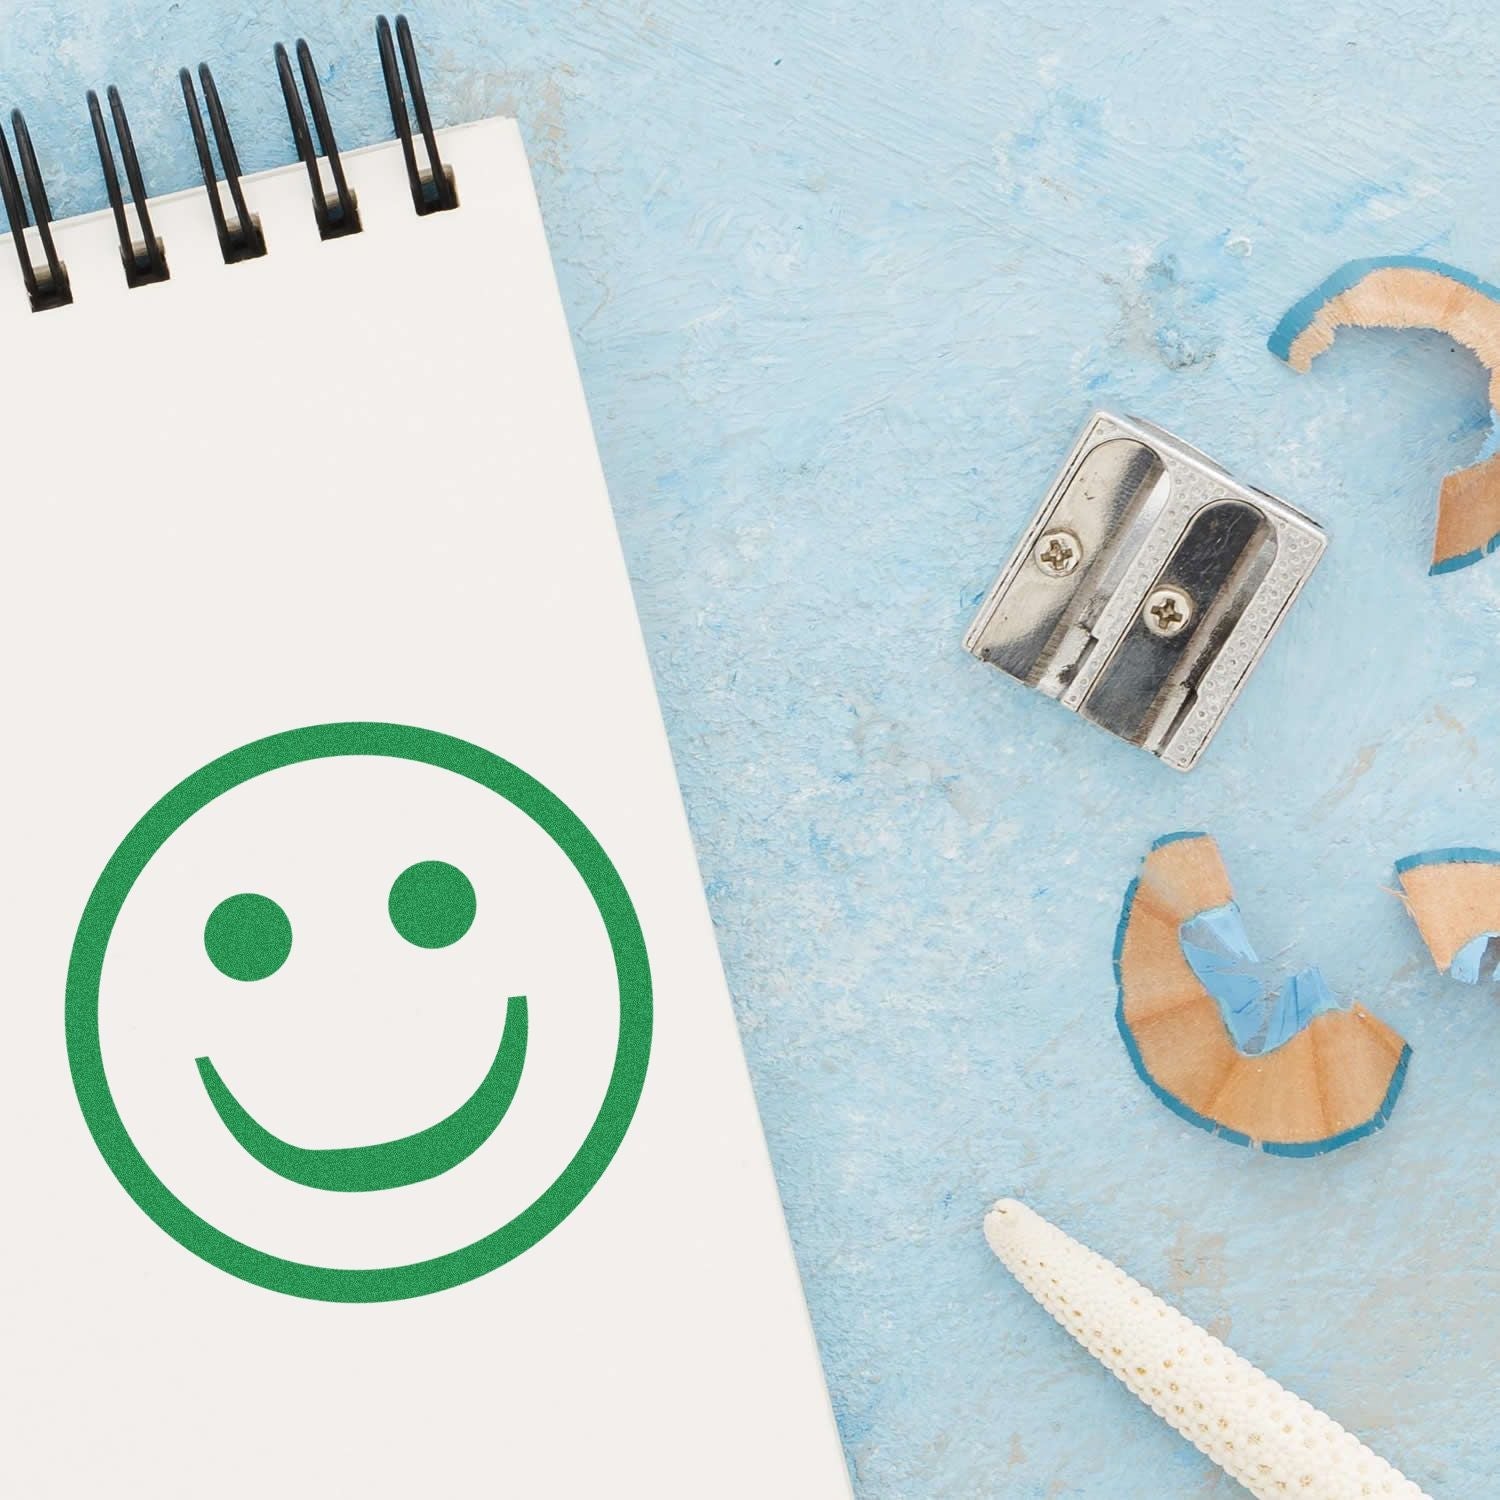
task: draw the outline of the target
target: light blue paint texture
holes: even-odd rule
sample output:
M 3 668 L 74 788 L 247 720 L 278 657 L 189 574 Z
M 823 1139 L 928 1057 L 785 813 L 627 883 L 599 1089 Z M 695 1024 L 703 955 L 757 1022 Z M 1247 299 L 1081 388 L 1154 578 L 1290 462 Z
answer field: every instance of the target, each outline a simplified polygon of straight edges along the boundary
M 1491 417 L 1475 360 L 1437 335 L 1344 330 L 1316 380 L 1293 379 L 1265 349 L 1266 330 L 1333 265 L 1384 253 L 1435 255 L 1500 281 L 1500 66 L 1492 8 L 1473 0 L 1103 4 L 1101 0 L 761 0 L 427 0 L 412 15 L 439 121 L 515 112 L 526 137 L 781 1190 L 860 1500 L 1231 1500 L 1228 1482 L 1051 1324 L 987 1251 L 979 1225 L 996 1196 L 1015 1194 L 1158 1290 L 1371 1443 L 1437 1498 L 1492 1494 L 1499 1467 L 1500 1195 L 1492 1189 L 1500 1103 L 1500 1034 L 1492 996 L 1438 976 L 1388 886 L 1400 850 L 1500 840 L 1499 568 L 1434 580 L 1425 573 L 1436 484 L 1478 452 Z M 1154 419 L 1327 524 L 1332 546 L 1198 768 L 1184 778 L 964 653 L 962 633 L 1088 411 L 1101 402 Z M 1140 1085 L 1115 1033 L 1109 955 L 1121 894 L 1153 833 L 1190 824 L 1214 831 L 1248 912 L 1413 1043 L 1410 1085 L 1388 1129 L 1347 1149 L 1301 1162 L 1232 1150 L 1171 1116 Z M 197 174 L 175 69 L 210 59 L 250 170 L 293 159 L 270 47 L 304 32 L 313 45 L 342 145 L 389 137 L 368 7 L 341 0 L 247 0 L 233 7 L 122 0 L 11 6 L 0 30 L 0 102 L 25 108 L 60 213 L 104 205 L 83 91 L 119 83 L 153 189 L 187 187 Z M 170 463 L 170 417 L 141 392 L 144 462 Z M 232 358 L 207 329 L 185 363 Z M 288 350 L 302 379 L 316 379 L 316 349 Z
M 1471 985 L 1494 979 L 1500 962 L 1500 933 L 1486 932 L 1478 935 L 1463 945 L 1454 956 L 1447 971 L 1450 977 Z
M 1182 924 L 1179 937 L 1183 953 L 1195 976 L 1217 1003 L 1234 1044 L 1242 1054 L 1257 1056 L 1267 1054 L 1297 1035 L 1316 1015 L 1340 1008 L 1318 968 L 1310 966 L 1278 980 L 1277 966 L 1261 960 L 1251 943 L 1238 904 L 1232 903 L 1197 914 Z
M 1384 269 L 1405 268 L 1431 272 L 1468 287 L 1500 304 L 1500 288 L 1452 265 L 1421 256 L 1393 255 L 1358 259 L 1345 264 L 1288 310 L 1270 335 L 1267 346 L 1280 359 L 1289 361 L 1293 344 L 1329 300 L 1353 288 L 1373 272 Z M 1436 576 L 1472 566 L 1500 547 L 1500 532 L 1481 547 L 1431 562 L 1429 572 Z M 1483 463 L 1500 450 L 1500 426 L 1493 412 L 1488 435 L 1473 463 Z

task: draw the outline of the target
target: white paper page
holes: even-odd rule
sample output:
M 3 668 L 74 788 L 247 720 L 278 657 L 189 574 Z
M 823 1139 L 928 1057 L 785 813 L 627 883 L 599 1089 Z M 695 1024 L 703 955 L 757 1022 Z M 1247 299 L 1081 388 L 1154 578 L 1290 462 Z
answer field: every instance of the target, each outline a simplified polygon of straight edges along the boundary
M 462 206 L 418 219 L 396 145 L 348 157 L 365 232 L 321 243 L 300 167 L 247 181 L 270 251 L 262 260 L 224 266 L 201 191 L 153 203 L 172 279 L 127 291 L 106 215 L 57 226 L 75 304 L 31 314 L 9 246 L 0 247 L 0 324 L 10 376 L 2 589 L 6 707 L 3 895 L 8 1039 L 0 1054 L 6 1229 L 0 1253 L 0 1493 L 32 1497 L 704 1496 L 847 1496 L 847 1479 L 762 1139 L 517 128 L 495 120 L 442 133 Z M 651 974 L 649 1063 L 641 978 L 642 941 Z

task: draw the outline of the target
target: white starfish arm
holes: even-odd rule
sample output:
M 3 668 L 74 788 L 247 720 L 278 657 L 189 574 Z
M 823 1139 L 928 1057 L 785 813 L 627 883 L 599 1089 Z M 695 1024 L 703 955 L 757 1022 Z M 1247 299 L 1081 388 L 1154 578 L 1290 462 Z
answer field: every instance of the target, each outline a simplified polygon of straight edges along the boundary
M 985 1231 L 990 1247 L 1023 1286 L 1067 1331 L 1159 1416 L 1261 1500 L 1430 1500 L 1420 1489 L 1333 1420 L 1275 1382 L 1100 1255 L 1094 1253 L 1016 1200 L 1002 1200 L 986 1215 Z

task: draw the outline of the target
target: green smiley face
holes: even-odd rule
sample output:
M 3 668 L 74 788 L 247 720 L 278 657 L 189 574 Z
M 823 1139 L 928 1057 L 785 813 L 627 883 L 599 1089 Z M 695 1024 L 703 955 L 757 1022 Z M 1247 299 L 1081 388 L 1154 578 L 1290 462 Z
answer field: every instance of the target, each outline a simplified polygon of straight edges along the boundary
M 567 1217 L 600 1178 L 626 1132 L 642 1089 L 650 1046 L 652 1007 L 649 965 L 634 907 L 612 863 L 586 826 L 552 793 L 517 767 L 475 745 L 428 730 L 381 723 L 344 723 L 293 730 L 245 745 L 199 769 L 162 798 L 127 835 L 101 873 L 78 926 L 67 980 L 66 1029 L 72 1080 L 88 1126 L 108 1165 L 138 1205 L 168 1234 L 201 1258 L 247 1281 L 287 1294 L 344 1302 L 393 1300 L 438 1291 L 480 1276 L 529 1249 Z M 553 1181 L 527 1207 L 479 1238 L 434 1257 L 387 1267 L 313 1265 L 270 1253 L 218 1228 L 187 1205 L 151 1166 L 127 1129 L 108 1079 L 100 1033 L 100 993 L 110 941 L 128 896 L 159 850 L 183 824 L 235 787 L 284 767 L 347 757 L 385 757 L 439 768 L 495 793 L 539 827 L 581 876 L 608 937 L 614 970 L 619 1027 L 607 1087 L 586 1135 Z M 529 1016 L 526 996 L 509 996 L 493 1057 L 478 1087 L 447 1115 L 411 1135 L 354 1146 L 311 1149 L 267 1129 L 239 1100 L 208 1055 L 193 1059 L 203 1089 L 222 1128 L 259 1167 L 300 1188 L 343 1194 L 380 1192 L 438 1179 L 478 1151 L 495 1133 L 516 1097 L 527 1059 Z M 202 948 L 218 973 L 241 985 L 262 987 L 289 965 L 296 943 L 292 920 L 271 895 L 242 890 L 217 899 L 202 929 Z M 400 938 L 417 950 L 452 949 L 473 929 L 482 903 L 469 877 L 453 863 L 429 858 L 401 869 L 390 885 L 385 915 Z
M 243 1149 L 265 1168 L 294 1183 L 330 1191 L 377 1191 L 409 1185 L 444 1174 L 476 1152 L 499 1126 L 519 1087 L 525 1060 L 528 1025 L 526 997 L 511 996 L 495 1057 L 480 1085 L 459 1109 L 422 1131 L 386 1142 L 346 1148 L 312 1149 L 290 1144 L 263 1126 L 236 1098 L 207 1056 L 195 1059 L 200 1077 L 219 1118 Z M 269 978 L 287 961 L 292 945 L 291 921 L 274 899 L 255 893 L 239 893 L 220 901 L 208 918 L 203 941 L 210 961 L 227 977 L 249 983 Z M 444 861 L 424 861 L 406 868 L 393 884 L 388 905 L 391 922 L 400 935 L 415 946 L 433 949 L 451 946 L 469 930 L 478 909 L 474 888 L 462 871 Z

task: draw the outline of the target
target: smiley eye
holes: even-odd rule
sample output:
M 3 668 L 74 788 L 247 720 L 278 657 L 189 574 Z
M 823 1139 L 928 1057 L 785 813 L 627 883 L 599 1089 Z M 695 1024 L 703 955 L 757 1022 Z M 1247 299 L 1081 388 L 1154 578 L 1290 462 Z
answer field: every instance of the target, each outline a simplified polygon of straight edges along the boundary
M 433 949 L 450 946 L 468 931 L 476 915 L 477 901 L 473 886 L 461 870 L 443 861 L 424 861 L 409 866 L 394 881 L 388 898 L 388 910 L 393 926 L 404 939 L 418 947 Z
M 285 911 L 272 899 L 255 893 L 240 893 L 224 899 L 211 912 L 205 925 L 203 938 L 205 949 L 213 965 L 227 977 L 244 982 L 258 981 L 275 973 L 287 959 L 292 945 L 292 928 Z

